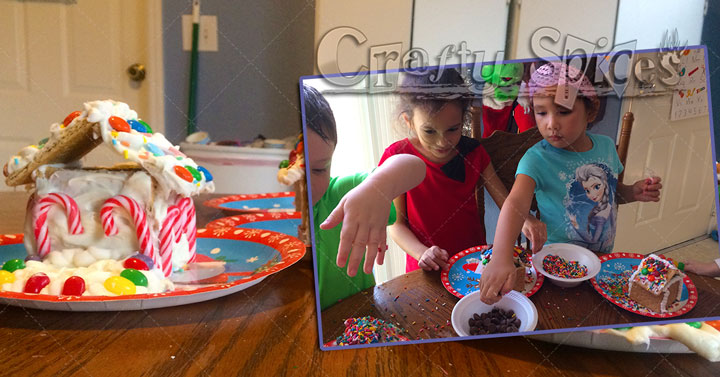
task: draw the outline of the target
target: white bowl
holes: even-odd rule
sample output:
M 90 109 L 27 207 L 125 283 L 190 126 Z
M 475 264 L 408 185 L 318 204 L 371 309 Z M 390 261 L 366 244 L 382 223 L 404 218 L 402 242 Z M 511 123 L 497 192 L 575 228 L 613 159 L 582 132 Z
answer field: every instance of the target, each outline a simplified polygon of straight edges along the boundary
M 501 300 L 493 305 L 487 305 L 480 300 L 480 291 L 475 291 L 464 297 L 457 303 L 453 309 L 451 316 L 451 323 L 456 333 L 460 336 L 470 336 L 470 329 L 468 321 L 475 313 L 480 314 L 489 312 L 494 308 L 498 308 L 506 310 L 513 310 L 521 322 L 519 332 L 524 332 L 533 331 L 537 325 L 538 317 L 538 313 L 534 304 L 524 295 L 516 291 L 511 291 L 503 296 Z
M 594 253 L 587 249 L 573 244 L 561 243 L 545 245 L 541 251 L 533 255 L 532 259 L 532 263 L 536 270 L 548 278 L 555 284 L 561 287 L 573 287 L 596 276 L 599 272 L 601 268 L 601 264 L 600 260 Z M 562 278 L 551 274 L 544 270 L 543 265 L 543 260 L 548 255 L 556 255 L 568 261 L 576 261 L 587 267 L 587 275 L 581 278 Z

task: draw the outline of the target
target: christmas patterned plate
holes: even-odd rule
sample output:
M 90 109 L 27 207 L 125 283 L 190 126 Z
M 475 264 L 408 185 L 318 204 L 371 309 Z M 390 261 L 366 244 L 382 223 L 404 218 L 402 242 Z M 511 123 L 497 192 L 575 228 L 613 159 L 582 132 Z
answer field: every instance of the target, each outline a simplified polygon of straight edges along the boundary
M 670 318 L 686 314 L 697 304 L 698 292 L 688 276 L 683 277 L 681 298 L 670 307 L 666 313 L 657 313 L 637 303 L 627 296 L 627 285 L 628 279 L 645 255 L 630 253 L 612 253 L 600 257 L 601 263 L 601 269 L 597 276 L 590 280 L 593 287 L 605 298 L 614 304 L 633 313 L 654 318 Z
M 296 210 L 294 205 L 295 195 L 293 192 L 276 192 L 278 193 L 244 194 L 234 195 L 208 200 L 203 205 L 233 213 L 266 212 L 291 212 Z
M 477 287 L 481 274 L 475 271 L 481 259 L 481 252 L 489 248 L 488 246 L 477 246 L 462 251 L 449 259 L 450 269 L 441 273 L 441 280 L 445 288 L 452 294 L 459 298 L 463 298 L 464 296 L 477 290 Z M 542 285 L 544 278 L 543 274 L 538 274 L 533 266 L 527 269 L 525 281 L 525 288 L 521 293 L 529 297 L 536 293 Z
M 269 230 L 294 236 L 298 234 L 298 226 L 300 226 L 302 221 L 300 212 L 273 212 L 269 213 L 259 213 L 245 214 L 221 218 L 213 221 L 207 224 L 206 228 L 211 229 L 224 228 L 228 227 L 233 228 L 248 228 L 265 230 Z
M 224 272 L 209 279 L 203 280 L 201 284 L 177 284 L 174 291 L 156 294 L 142 294 L 122 296 L 61 296 L 12 292 L 0 290 L 0 302 L 16 306 L 48 310 L 71 311 L 115 311 L 148 309 L 182 305 L 204 301 L 228 295 L 248 288 L 258 283 L 266 277 L 290 266 L 302 258 L 306 250 L 305 245 L 297 238 L 280 233 L 256 229 L 197 229 L 197 264 L 217 265 L 224 264 Z M 0 265 L 11 259 L 24 259 L 26 255 L 22 234 L 0 236 Z

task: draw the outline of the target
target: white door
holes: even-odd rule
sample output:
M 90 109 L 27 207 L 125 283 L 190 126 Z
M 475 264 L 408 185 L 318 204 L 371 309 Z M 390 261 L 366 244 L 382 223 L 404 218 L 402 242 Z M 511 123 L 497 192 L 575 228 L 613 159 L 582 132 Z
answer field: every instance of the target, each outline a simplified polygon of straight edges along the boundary
M 83 102 L 99 99 L 114 99 L 127 103 L 156 130 L 162 131 L 162 33 L 160 0 L 145 1 L 139 0 L 68 1 L 62 0 L 44 1 L 0 0 L 0 112 L 3 118 L 0 130 L 0 166 L 26 145 L 33 144 L 48 136 L 51 123 L 60 122 L 72 111 L 81 110 Z M 134 63 L 146 65 L 146 80 L 134 82 L 125 71 Z M 4 179 L 0 179 L 0 190 L 7 190 Z
M 664 180 L 660 203 L 636 203 L 619 206 L 615 251 L 637 252 L 645 254 L 707 234 L 715 205 L 715 173 L 711 145 L 711 131 L 708 115 L 675 121 L 671 121 L 671 94 L 655 79 L 656 89 L 666 94 L 653 96 L 632 97 L 638 90 L 632 74 L 622 109 L 623 114 L 631 108 L 635 118 L 627 159 L 624 182 L 629 184 L 654 173 Z M 638 54 L 657 61 L 657 53 Z

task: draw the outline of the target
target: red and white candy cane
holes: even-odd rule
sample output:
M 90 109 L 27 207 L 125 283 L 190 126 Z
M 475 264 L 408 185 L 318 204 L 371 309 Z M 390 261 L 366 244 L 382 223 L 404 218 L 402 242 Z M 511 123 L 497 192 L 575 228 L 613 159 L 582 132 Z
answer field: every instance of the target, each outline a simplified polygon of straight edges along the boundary
M 181 227 L 182 231 L 186 236 L 188 241 L 189 253 L 190 259 L 189 257 L 188 263 L 194 262 L 196 258 L 196 216 L 194 204 L 192 199 L 185 197 L 178 200 L 178 205 L 181 211 Z
M 169 207 L 165 218 L 163 221 L 160 231 L 160 250 L 159 255 L 164 276 L 167 277 L 172 273 L 172 248 L 176 242 L 176 235 L 181 231 L 179 221 L 181 215 L 181 211 L 178 206 L 174 205 L 174 206 Z
M 114 208 L 121 208 L 126 210 L 131 216 L 135 225 L 136 229 L 137 238 L 140 245 L 140 252 L 148 257 L 152 258 L 154 264 L 159 265 L 160 260 L 156 254 L 149 225 L 148 226 L 146 215 L 141 205 L 135 200 L 122 194 L 114 197 L 107 199 L 101 208 L 101 217 L 104 233 L 108 236 L 116 235 L 118 231 L 112 212 Z
M 34 208 L 34 234 L 37 242 L 37 246 L 39 257 L 45 257 L 50 251 L 50 244 L 47 220 L 49 209 L 56 205 L 64 208 L 68 222 L 68 229 L 70 233 L 74 235 L 83 233 L 84 231 L 81 223 L 80 212 L 76 203 L 71 197 L 66 194 L 58 193 L 51 193 L 40 198 Z

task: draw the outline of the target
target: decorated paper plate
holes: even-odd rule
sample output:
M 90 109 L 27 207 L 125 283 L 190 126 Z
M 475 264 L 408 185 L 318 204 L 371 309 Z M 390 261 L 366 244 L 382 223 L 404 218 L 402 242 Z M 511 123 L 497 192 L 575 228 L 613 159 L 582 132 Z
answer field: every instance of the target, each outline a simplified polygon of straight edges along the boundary
M 180 274 L 176 273 L 170 278 L 175 282 L 175 290 L 166 293 L 117 296 L 61 296 L 0 291 L 0 303 L 39 309 L 67 311 L 116 311 L 150 309 L 196 303 L 228 295 L 250 287 L 258 283 L 266 277 L 290 266 L 302 258 L 306 250 L 305 245 L 295 237 L 271 231 L 255 229 L 197 229 L 197 269 L 190 269 Z M 0 265 L 11 259 L 24 259 L 26 255 L 22 234 L 15 235 L 0 235 Z M 214 268 L 216 272 L 199 280 L 190 278 L 197 271 L 212 271 Z
M 268 230 L 291 235 L 298 235 L 298 228 L 301 224 L 302 220 L 300 212 L 273 212 L 269 213 L 259 213 L 245 214 L 227 217 L 215 220 L 206 225 L 207 229 L 227 228 L 225 227 L 236 228 L 247 228 Z
M 478 246 L 464 250 L 457 254 L 451 257 L 449 261 L 450 267 L 448 271 L 442 271 L 441 278 L 443 285 L 447 290 L 458 298 L 462 298 L 478 289 L 478 284 L 481 274 L 475 271 L 481 259 L 481 252 L 489 248 L 487 246 Z M 529 267 L 525 279 L 525 287 L 521 293 L 529 297 L 536 293 L 540 288 L 544 280 L 543 275 L 537 273 L 534 267 Z
M 284 212 L 295 211 L 295 204 L 294 206 L 295 194 L 292 192 L 279 192 L 275 193 L 251 194 L 241 194 L 212 199 L 204 202 L 204 205 L 215 208 L 231 212 L 249 213 L 250 212 Z
M 614 304 L 633 313 L 654 318 L 669 318 L 687 314 L 697 303 L 698 294 L 697 290 L 689 277 L 685 276 L 682 281 L 681 299 L 668 308 L 667 313 L 657 313 L 637 303 L 627 296 L 627 284 L 630 276 L 646 255 L 631 253 L 613 253 L 600 257 L 601 263 L 601 269 L 597 276 L 590 280 L 593 287 L 605 298 Z

